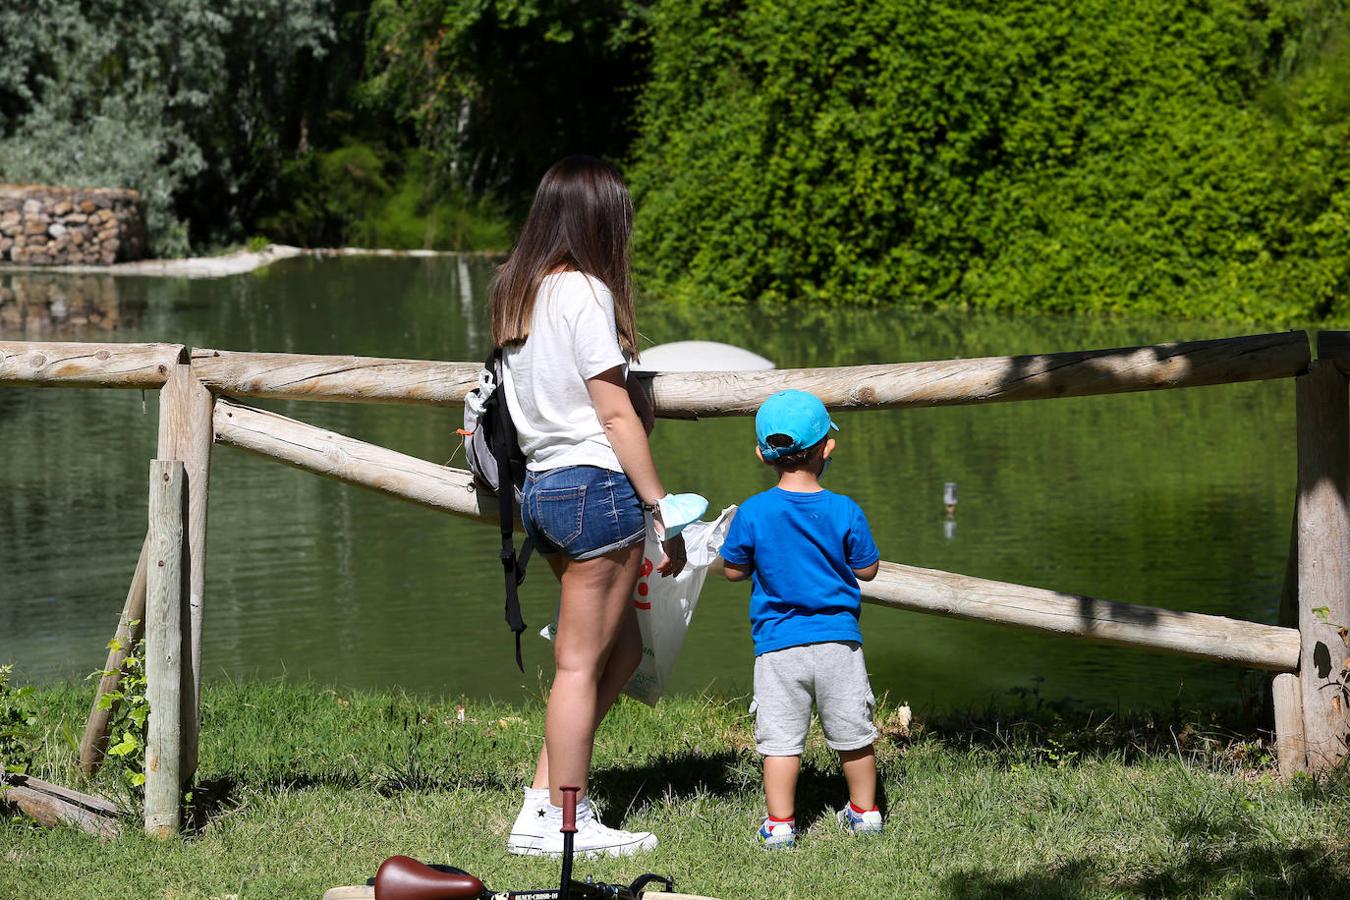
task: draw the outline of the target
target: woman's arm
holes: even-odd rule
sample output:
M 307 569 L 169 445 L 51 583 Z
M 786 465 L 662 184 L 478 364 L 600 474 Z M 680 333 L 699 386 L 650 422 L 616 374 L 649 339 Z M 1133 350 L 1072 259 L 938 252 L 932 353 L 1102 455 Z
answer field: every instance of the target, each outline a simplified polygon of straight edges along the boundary
M 634 408 L 622 375 L 622 367 L 615 367 L 585 381 L 598 418 L 619 462 L 641 500 L 653 505 L 667 493 L 657 473 L 643 424 Z M 657 568 L 662 576 L 678 574 L 686 563 L 684 540 L 681 535 L 661 543 L 666 557 Z
M 632 483 L 640 499 L 646 503 L 655 503 L 667 493 L 657 473 L 643 424 L 633 405 L 623 378 L 621 367 L 615 367 L 585 381 L 598 418 L 620 464 Z

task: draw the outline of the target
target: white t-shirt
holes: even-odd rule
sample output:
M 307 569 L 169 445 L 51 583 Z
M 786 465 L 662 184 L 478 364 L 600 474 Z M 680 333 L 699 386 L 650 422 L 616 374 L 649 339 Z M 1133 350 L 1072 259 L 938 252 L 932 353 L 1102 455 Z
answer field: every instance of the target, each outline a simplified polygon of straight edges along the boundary
M 619 365 L 626 371 L 627 362 L 619 346 L 611 291 L 598 279 L 575 271 L 546 276 L 542 281 L 534 305 L 529 336 L 523 345 L 507 349 L 503 354 L 505 393 L 508 406 L 529 471 L 544 471 L 568 466 L 589 465 L 616 471 L 623 471 L 594 409 L 585 381 Z

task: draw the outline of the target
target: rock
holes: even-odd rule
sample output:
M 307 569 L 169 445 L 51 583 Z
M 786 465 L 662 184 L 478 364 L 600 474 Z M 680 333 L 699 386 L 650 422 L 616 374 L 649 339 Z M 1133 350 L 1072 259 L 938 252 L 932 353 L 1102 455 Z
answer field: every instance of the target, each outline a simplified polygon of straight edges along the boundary
M 24 226 L 24 233 L 30 235 L 44 234 L 47 229 L 46 223 L 37 219 L 29 219 Z
M 73 205 L 68 201 L 63 200 L 55 204 L 50 213 L 55 216 L 63 216 L 73 211 Z
M 42 265 L 50 264 L 52 262 L 52 258 L 48 255 L 44 253 L 35 253 L 29 256 L 29 262 Z
M 82 213 L 91 214 L 95 212 L 97 208 L 96 204 L 92 201 L 86 199 L 79 204 L 79 208 Z
M 69 232 L 71 239 L 75 245 L 82 245 L 86 239 L 86 233 L 84 229 L 78 228 L 77 229 L 73 229 Z
M 116 259 L 116 255 L 115 251 L 103 250 L 100 255 L 99 262 L 104 265 L 112 265 Z
M 114 238 L 103 241 L 101 245 L 103 250 L 112 252 L 115 254 L 120 246 L 120 242 L 117 238 Z
M 82 213 L 72 213 L 64 215 L 63 220 L 68 225 L 82 224 L 87 222 L 88 216 Z
M 49 235 L 55 238 L 59 237 L 66 233 L 66 226 L 58 222 L 50 225 L 47 230 Z
M 21 221 L 21 213 L 16 209 L 9 209 L 0 214 L 0 225 L 6 225 L 12 223 L 17 223 Z
M 6 223 L 0 226 L 0 233 L 11 237 L 21 232 L 21 225 L 16 221 L 14 222 Z
M 35 214 L 41 211 L 42 207 L 42 202 L 34 198 L 30 198 L 25 200 L 22 207 L 24 213 L 29 214 Z
M 94 204 L 101 209 L 106 209 L 112 205 L 112 200 L 105 194 L 98 194 L 93 199 Z
M 22 204 L 21 198 L 15 197 L 0 197 L 0 211 L 6 212 L 19 210 Z
M 31 247 L 38 246 L 45 246 L 49 240 L 45 234 L 30 234 L 27 239 L 27 246 Z
M 11 238 L 0 238 L 0 256 L 6 255 L 11 247 L 13 246 L 14 242 Z M 1 293 L 4 289 L 0 288 Z

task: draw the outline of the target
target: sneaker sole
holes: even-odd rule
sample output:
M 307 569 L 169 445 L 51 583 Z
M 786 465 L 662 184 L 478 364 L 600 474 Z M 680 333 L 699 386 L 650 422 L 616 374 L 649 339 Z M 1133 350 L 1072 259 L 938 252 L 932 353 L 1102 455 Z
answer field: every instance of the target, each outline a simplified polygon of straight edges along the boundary
M 607 857 L 619 858 L 654 849 L 660 843 L 654 835 L 649 838 L 627 844 L 613 845 L 606 847 L 574 850 L 574 858 L 591 859 Z M 563 856 L 562 851 L 545 850 L 535 845 L 514 850 L 508 843 L 508 851 L 517 855 L 536 856 L 558 859 Z

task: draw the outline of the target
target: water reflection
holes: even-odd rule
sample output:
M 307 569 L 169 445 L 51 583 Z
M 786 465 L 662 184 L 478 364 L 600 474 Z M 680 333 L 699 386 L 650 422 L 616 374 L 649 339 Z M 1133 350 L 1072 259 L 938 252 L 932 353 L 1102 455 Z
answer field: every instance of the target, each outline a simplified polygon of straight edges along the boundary
M 26 273 L 0 274 L 0 330 L 11 339 L 45 340 L 70 339 L 81 334 L 114 331 L 137 324 L 134 310 L 123 305 L 120 298 L 117 279 L 108 275 L 57 275 Z

